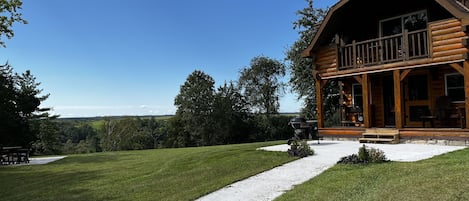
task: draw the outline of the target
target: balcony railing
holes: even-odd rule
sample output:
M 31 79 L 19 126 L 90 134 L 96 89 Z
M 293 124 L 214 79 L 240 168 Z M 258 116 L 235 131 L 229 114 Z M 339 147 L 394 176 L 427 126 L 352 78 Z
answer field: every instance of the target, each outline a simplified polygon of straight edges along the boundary
M 338 65 L 339 63 L 339 70 L 344 70 L 354 68 L 365 67 L 369 66 L 415 59 L 420 58 L 424 58 L 429 56 L 428 35 L 427 29 L 423 29 L 410 32 L 405 31 L 403 34 L 399 34 L 358 42 L 353 41 L 352 43 L 339 48 L 338 54 L 339 58 Z

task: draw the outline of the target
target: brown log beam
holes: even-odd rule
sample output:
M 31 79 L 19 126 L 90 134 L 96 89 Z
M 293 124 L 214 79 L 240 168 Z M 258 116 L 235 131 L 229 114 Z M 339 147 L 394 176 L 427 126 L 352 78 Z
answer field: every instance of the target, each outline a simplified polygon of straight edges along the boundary
M 362 90 L 363 108 L 363 115 L 364 127 L 366 128 L 370 128 L 370 114 L 371 116 L 370 111 L 369 102 L 370 98 L 369 81 L 368 77 L 369 78 L 368 74 L 363 74 L 362 77 Z
M 433 52 L 439 52 L 451 50 L 462 48 L 464 47 L 462 42 L 457 43 L 449 44 L 437 46 L 433 46 Z
M 449 39 L 454 38 L 459 38 L 464 37 L 467 35 L 463 32 L 454 32 L 456 33 L 442 35 L 436 36 L 432 36 L 432 41 L 437 41 Z
M 461 43 L 461 38 L 450 38 L 452 39 L 448 39 L 439 41 L 433 41 L 432 45 L 435 49 L 435 47 L 443 46 L 451 44 Z M 462 42 L 464 46 L 464 40 L 466 39 L 462 39 L 463 42 Z
M 360 85 L 364 85 L 362 83 L 362 78 L 359 76 L 353 76 L 353 77 Z
M 315 80 L 316 94 L 317 112 L 317 116 L 318 128 L 324 128 L 324 118 L 325 116 L 323 114 L 323 91 L 322 80 L 318 79 Z
M 464 70 L 462 66 L 456 63 L 453 63 L 449 64 L 449 65 L 461 74 L 464 75 Z
M 400 75 L 400 81 L 403 81 L 406 77 L 412 70 L 413 69 L 405 69 Z
M 432 35 L 436 36 L 437 35 L 443 35 L 452 33 L 456 32 L 461 31 L 461 27 L 459 26 L 447 26 L 445 29 L 437 30 L 432 31 Z
M 430 22 L 429 25 L 430 29 L 433 30 L 439 30 L 449 28 L 447 27 L 461 26 L 461 22 L 460 21 L 456 19 L 451 19 L 453 20 L 446 20 L 435 22 Z
M 395 114 L 395 120 L 396 128 L 402 128 L 403 126 L 403 119 L 402 106 L 401 99 L 402 101 L 401 95 L 402 97 L 401 88 L 400 74 L 399 70 L 394 70 L 393 73 L 394 86 L 394 90 Z
M 464 68 L 462 69 L 464 69 L 463 73 L 464 77 L 464 82 L 465 100 L 465 123 L 466 127 L 469 126 L 469 62 L 467 59 L 463 64 Z
M 461 48 L 449 50 L 436 52 L 434 50 L 433 55 L 434 58 L 439 57 L 441 57 L 453 55 L 460 55 L 468 52 L 468 49 L 464 47 L 465 48 Z

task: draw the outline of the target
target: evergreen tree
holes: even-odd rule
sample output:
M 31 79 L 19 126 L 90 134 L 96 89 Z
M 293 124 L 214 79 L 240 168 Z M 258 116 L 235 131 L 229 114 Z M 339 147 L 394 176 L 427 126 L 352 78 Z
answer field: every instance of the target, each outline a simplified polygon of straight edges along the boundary
M 36 140 L 37 134 L 44 131 L 41 127 L 42 122 L 55 118 L 57 116 L 50 116 L 48 112 L 51 108 L 39 108 L 41 102 L 47 99 L 49 95 L 41 95 L 42 90 L 38 88 L 40 83 L 36 82 L 36 78 L 28 71 L 20 75 L 16 73 L 13 73 L 13 68 L 8 64 L 0 66 L 0 142 L 4 146 L 20 146 L 30 147 L 32 142 Z

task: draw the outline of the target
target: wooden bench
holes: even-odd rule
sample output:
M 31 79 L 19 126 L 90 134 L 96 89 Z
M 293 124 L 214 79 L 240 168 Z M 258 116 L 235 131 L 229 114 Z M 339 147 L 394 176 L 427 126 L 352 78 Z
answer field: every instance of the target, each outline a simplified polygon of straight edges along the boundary
M 366 129 L 361 138 L 359 138 L 359 142 L 362 143 L 368 142 L 369 143 L 390 143 L 395 144 L 399 143 L 399 130 L 395 129 L 386 129 L 382 128 L 384 129 Z

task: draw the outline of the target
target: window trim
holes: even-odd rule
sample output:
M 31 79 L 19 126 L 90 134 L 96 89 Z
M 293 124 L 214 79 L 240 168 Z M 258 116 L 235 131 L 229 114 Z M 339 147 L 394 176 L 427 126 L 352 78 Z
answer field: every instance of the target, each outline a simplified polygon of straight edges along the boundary
M 448 96 L 448 90 L 447 77 L 450 76 L 456 75 L 462 76 L 464 76 L 457 72 L 454 73 L 448 73 L 444 74 L 444 83 L 445 95 Z M 460 100 L 458 101 L 452 101 L 452 103 L 465 103 L 465 100 Z M 464 90 L 464 82 L 461 88 Z
M 352 104 L 355 108 L 356 107 L 355 103 L 355 99 L 356 95 L 355 94 L 355 86 L 358 86 L 363 87 L 360 85 L 362 84 L 357 83 L 353 83 L 352 86 Z M 363 99 L 363 88 L 362 88 L 362 92 L 359 96 Z M 363 106 L 364 105 L 360 106 L 363 107 Z

